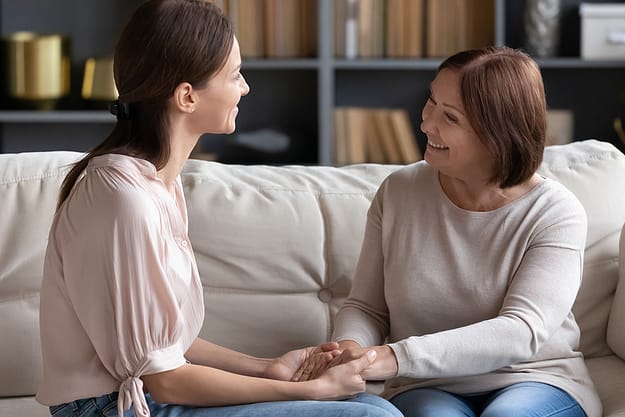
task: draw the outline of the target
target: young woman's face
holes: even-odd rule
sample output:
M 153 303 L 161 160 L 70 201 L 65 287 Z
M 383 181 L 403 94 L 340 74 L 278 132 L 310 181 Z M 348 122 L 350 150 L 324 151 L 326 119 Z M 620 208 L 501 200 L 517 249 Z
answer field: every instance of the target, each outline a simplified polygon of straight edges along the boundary
M 459 78 L 456 72 L 448 69 L 442 69 L 431 84 L 431 93 L 422 111 L 422 117 L 421 130 L 427 135 L 427 146 L 424 158 L 427 162 L 444 174 L 458 178 L 491 179 L 493 166 L 492 157 L 480 140 L 467 118 L 460 94 Z
M 196 110 L 196 118 L 202 125 L 202 131 L 211 133 L 224 134 L 232 133 L 235 129 L 236 125 L 236 117 L 238 113 L 238 104 L 242 96 L 245 96 L 251 90 L 240 72 L 241 62 L 240 50 L 237 39 L 235 39 L 227 61 L 222 69 L 207 83 L 206 87 L 199 91 L 200 102 Z

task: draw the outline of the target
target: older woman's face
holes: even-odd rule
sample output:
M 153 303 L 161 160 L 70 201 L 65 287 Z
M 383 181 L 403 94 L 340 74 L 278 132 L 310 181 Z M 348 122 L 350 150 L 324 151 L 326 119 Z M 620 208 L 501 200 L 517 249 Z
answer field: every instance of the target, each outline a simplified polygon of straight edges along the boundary
M 446 175 L 465 180 L 489 180 L 493 172 L 493 158 L 482 143 L 467 118 L 460 94 L 459 78 L 456 72 L 449 69 L 442 69 L 431 84 L 431 93 L 422 111 L 422 118 L 421 129 L 427 137 L 427 146 L 424 158 L 428 163 Z

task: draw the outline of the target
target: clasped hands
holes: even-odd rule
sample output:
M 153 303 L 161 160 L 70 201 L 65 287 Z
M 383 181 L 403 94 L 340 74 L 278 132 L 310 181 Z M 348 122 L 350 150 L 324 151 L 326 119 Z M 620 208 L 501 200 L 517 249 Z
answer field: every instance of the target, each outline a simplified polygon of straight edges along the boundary
M 331 368 L 354 361 L 358 361 L 368 354 L 369 361 L 366 366 L 360 368 L 359 374 L 365 380 L 384 380 L 396 375 L 398 367 L 394 352 L 386 345 L 363 348 L 354 341 L 343 341 L 340 345 L 335 342 L 324 343 L 318 346 L 289 352 L 283 355 L 274 362 L 272 370 L 268 370 L 268 374 L 272 377 L 279 379 L 295 381 L 305 381 L 315 379 Z

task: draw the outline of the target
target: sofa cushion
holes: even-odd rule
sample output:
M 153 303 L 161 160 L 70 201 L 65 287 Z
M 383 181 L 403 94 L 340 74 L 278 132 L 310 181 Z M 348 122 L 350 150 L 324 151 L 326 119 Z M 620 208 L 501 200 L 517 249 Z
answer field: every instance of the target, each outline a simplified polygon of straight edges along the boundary
M 38 322 L 39 292 L 44 253 L 49 229 L 55 208 L 59 187 L 67 170 L 67 164 L 76 160 L 81 154 L 68 152 L 47 152 L 0 155 L 0 339 L 0 396 L 30 395 L 34 393 L 40 373 L 41 359 Z
M 190 234 L 204 286 L 207 313 L 202 335 L 217 343 L 261 356 L 273 356 L 289 349 L 318 343 L 330 337 L 334 314 L 349 291 L 351 272 L 360 248 L 367 207 L 379 184 L 396 166 L 366 164 L 340 168 L 312 167 L 230 166 L 212 162 L 190 160 L 186 165 L 182 177 L 189 209 Z M 59 187 L 70 163 L 82 156 L 72 151 L 0 155 L 0 336 L 0 396 L 34 395 L 41 367 L 38 326 L 39 287 L 45 246 Z M 547 149 L 540 172 L 561 182 L 576 194 L 589 214 L 589 229 L 583 285 L 574 308 L 582 330 L 582 349 L 588 358 L 612 353 L 605 340 L 607 323 L 618 277 L 618 238 L 625 219 L 625 156 L 607 142 L 585 141 Z M 622 334 L 623 312 L 615 307 L 610 322 L 611 347 L 620 354 L 618 339 Z
M 357 258 L 364 230 L 366 211 L 379 184 L 396 166 L 362 165 L 342 168 L 293 166 L 287 167 L 253 166 L 233 166 L 191 160 L 185 167 L 183 178 L 189 213 L 190 235 L 205 290 L 206 319 L 202 333 L 207 339 L 238 350 L 263 356 L 275 356 L 289 349 L 313 345 L 328 339 L 331 334 L 333 317 L 349 291 L 352 270 Z
M 607 343 L 614 352 L 625 360 L 625 225 L 621 231 L 620 242 L 620 258 L 622 261 L 619 266 L 619 279 L 610 313 L 607 330 Z
M 0 417 L 50 417 L 50 413 L 49 408 L 38 403 L 32 395 L 27 397 L 22 397 L 0 398 Z
M 580 348 L 586 357 L 595 357 L 610 354 L 611 351 L 606 342 L 606 327 L 618 278 L 618 249 L 620 232 L 625 220 L 625 156 L 610 143 L 592 140 L 586 140 L 565 145 L 547 147 L 540 171 L 543 175 L 556 179 L 572 191 L 582 203 L 588 216 L 588 231 L 584 262 L 584 271 L 582 285 L 573 309 L 582 332 Z
M 603 416 L 608 417 L 621 417 L 625 416 L 625 384 L 625 362 L 615 355 L 610 355 L 601 357 L 587 359 L 586 363 L 595 386 L 603 405 Z

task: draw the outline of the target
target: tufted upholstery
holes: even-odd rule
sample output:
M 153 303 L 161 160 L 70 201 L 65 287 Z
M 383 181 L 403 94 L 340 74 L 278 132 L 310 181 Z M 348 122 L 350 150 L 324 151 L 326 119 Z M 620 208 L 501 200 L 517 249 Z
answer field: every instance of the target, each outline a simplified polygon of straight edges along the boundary
M 183 179 L 189 212 L 190 234 L 205 292 L 206 318 L 202 333 L 204 337 L 217 343 L 260 356 L 273 356 L 293 348 L 317 344 L 330 336 L 333 317 L 350 288 L 351 272 L 360 248 L 367 207 L 380 183 L 396 166 L 366 164 L 341 168 L 300 166 L 282 167 L 258 166 L 232 166 L 211 162 L 190 160 L 185 167 Z M 38 293 L 43 255 L 58 188 L 69 163 L 77 159 L 81 154 L 67 152 L 0 154 L 0 417 L 47 415 L 47 410 L 32 399 L 40 372 L 38 325 Z M 618 280 L 619 239 L 625 216 L 625 156 L 606 142 L 584 141 L 547 149 L 541 173 L 562 182 L 578 196 L 588 213 L 589 227 L 583 286 L 574 308 L 582 330 L 582 347 L 604 403 L 606 416 L 625 416 L 625 284 L 621 283 L 615 297 Z

